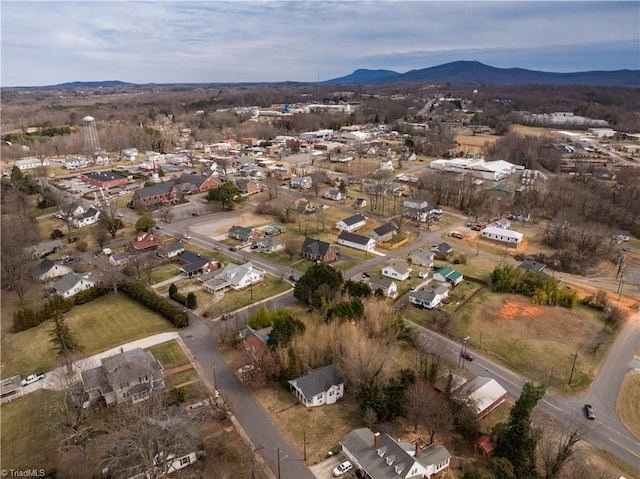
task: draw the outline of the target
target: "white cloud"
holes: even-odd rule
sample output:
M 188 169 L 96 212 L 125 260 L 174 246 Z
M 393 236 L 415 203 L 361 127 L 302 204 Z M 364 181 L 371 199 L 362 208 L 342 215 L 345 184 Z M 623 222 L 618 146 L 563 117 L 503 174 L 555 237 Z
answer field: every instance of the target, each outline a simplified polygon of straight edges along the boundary
M 581 70 L 595 69 L 638 68 L 638 55 L 633 55 L 633 45 L 640 42 L 637 19 L 640 11 L 638 2 L 546 2 L 528 2 L 342 1 L 338 2 L 300 1 L 285 2 L 205 1 L 106 2 L 2 1 L 2 85 L 37 85 L 79 80 L 119 79 L 136 82 L 315 81 L 318 72 L 326 79 L 347 74 L 357 68 L 391 68 L 404 71 L 461 59 L 493 60 L 493 65 L 546 69 L 560 64 L 572 65 Z M 624 45 L 625 50 L 611 57 L 617 45 Z M 565 63 L 558 58 L 561 53 L 567 57 Z

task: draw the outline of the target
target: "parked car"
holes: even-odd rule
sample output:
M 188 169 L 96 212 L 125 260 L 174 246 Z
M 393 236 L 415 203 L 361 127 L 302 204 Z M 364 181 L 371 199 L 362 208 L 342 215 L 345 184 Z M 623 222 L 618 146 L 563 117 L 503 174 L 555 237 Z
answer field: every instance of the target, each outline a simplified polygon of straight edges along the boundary
M 161 230 L 164 228 L 160 225 L 156 225 L 155 228 L 157 230 Z
M 418 273 L 418 277 L 423 279 L 426 278 L 427 278 L 428 274 L 427 272 L 423 271 L 422 271 Z
M 352 469 L 352 465 L 349 461 L 345 461 L 337 466 L 337 467 L 333 469 L 333 475 L 334 477 L 338 477 L 346 473 Z
M 40 373 L 33 374 L 22 380 L 22 386 L 26 386 L 33 383 L 44 379 L 45 377 L 45 373 L 43 372 L 38 372 Z
M 119 217 L 119 218 L 124 217 L 124 213 L 120 212 L 116 213 L 116 216 Z
M 451 233 L 450 232 L 450 236 L 454 238 L 460 239 L 464 239 L 464 236 L 462 234 L 455 232 Z
M 235 252 L 236 250 L 237 252 L 237 248 L 233 246 L 231 246 L 230 248 L 229 246 L 229 251 Z
M 585 404 L 584 407 L 584 411 L 586 415 L 589 420 L 594 420 L 596 419 L 596 415 L 592 405 L 588 404 Z
M 463 358 L 468 361 L 472 361 L 475 359 L 473 355 L 468 352 L 465 351 L 460 353 Z
M 191 237 L 188 233 L 184 233 L 186 234 L 183 234 L 183 239 L 190 240 L 191 238 Z
M 289 280 L 293 282 L 296 282 L 297 281 L 297 277 L 295 275 L 291 274 L 289 277 Z
M 229 319 L 233 318 L 233 314 L 229 313 L 225 313 L 227 314 L 224 314 L 219 318 L 223 321 L 225 321 Z

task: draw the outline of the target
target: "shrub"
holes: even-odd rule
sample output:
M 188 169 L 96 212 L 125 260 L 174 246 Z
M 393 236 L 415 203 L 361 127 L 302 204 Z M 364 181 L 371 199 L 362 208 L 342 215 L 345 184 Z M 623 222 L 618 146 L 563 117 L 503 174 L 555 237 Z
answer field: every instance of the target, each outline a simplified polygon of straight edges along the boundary
M 63 232 L 62 231 L 58 229 L 54 229 L 51 234 L 49 238 L 53 240 L 61 238 L 65 236 Z
M 77 293 L 73 298 L 75 305 L 83 304 L 98 298 L 104 295 L 110 291 L 109 287 L 99 285 Z
M 74 302 L 73 298 L 67 299 L 57 296 L 51 298 L 39 308 L 22 308 L 14 311 L 13 316 L 14 321 L 13 332 L 20 332 L 39 325 L 53 316 L 54 312 L 59 311 L 64 314 L 73 308 Z
M 88 247 L 88 243 L 86 241 L 82 240 L 83 241 L 79 241 L 76 246 L 77 250 L 81 252 L 85 252 L 86 251 Z
M 187 313 L 180 308 L 171 303 L 164 298 L 149 290 L 145 286 L 135 283 L 123 281 L 119 285 L 119 289 L 133 299 L 159 314 L 172 323 L 176 328 L 183 328 L 189 325 Z

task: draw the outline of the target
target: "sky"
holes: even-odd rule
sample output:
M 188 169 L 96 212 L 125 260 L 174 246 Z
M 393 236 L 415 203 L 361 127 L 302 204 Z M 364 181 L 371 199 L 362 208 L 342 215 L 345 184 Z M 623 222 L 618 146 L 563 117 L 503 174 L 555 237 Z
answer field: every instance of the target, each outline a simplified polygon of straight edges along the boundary
M 500 68 L 517 67 L 543 71 L 564 72 L 595 70 L 640 69 L 640 2 L 636 1 L 436 1 L 420 0 L 398 1 L 267 1 L 203 1 L 159 0 L 147 2 L 111 1 L 0 1 L 1 30 L 1 86 L 48 86 L 65 82 L 118 80 L 135 83 L 217 83 L 238 82 L 323 81 L 346 75 L 359 68 L 394 70 L 401 73 L 459 60 L 475 60 Z

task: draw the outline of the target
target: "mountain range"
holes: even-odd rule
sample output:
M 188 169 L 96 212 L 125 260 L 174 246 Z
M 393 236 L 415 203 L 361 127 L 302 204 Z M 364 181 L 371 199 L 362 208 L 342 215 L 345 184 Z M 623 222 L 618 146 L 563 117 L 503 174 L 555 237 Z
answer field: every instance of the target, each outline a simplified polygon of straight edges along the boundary
M 517 68 L 499 68 L 490 66 L 477 61 L 456 61 L 440 65 L 401 73 L 395 71 L 380 69 L 376 70 L 358 69 L 349 75 L 324 81 L 324 85 L 357 85 L 399 83 L 423 83 L 427 82 L 475 85 L 517 85 L 536 84 L 581 85 L 628 87 L 640 88 L 640 70 L 589 71 L 565 73 L 547 72 Z M 119 81 L 99 81 L 85 82 L 77 81 L 50 86 L 46 88 L 63 88 L 136 86 L 136 84 Z M 204 82 L 199 84 L 193 83 L 183 83 L 179 85 L 255 85 L 278 84 L 302 85 L 304 82 L 284 82 L 228 83 Z
M 497 68 L 475 61 L 456 61 L 437 66 L 400 73 L 388 70 L 375 70 L 359 69 L 346 76 L 329 80 L 324 84 L 374 84 L 403 82 L 407 83 L 440 82 L 457 84 L 486 85 L 566 84 L 584 85 L 636 87 L 640 86 L 640 70 L 590 71 L 566 73 L 547 72 L 517 68 Z

